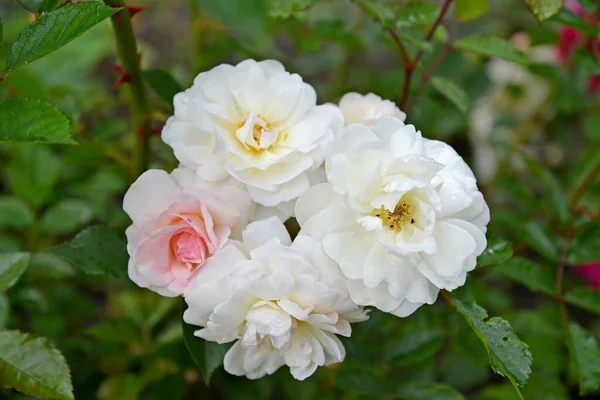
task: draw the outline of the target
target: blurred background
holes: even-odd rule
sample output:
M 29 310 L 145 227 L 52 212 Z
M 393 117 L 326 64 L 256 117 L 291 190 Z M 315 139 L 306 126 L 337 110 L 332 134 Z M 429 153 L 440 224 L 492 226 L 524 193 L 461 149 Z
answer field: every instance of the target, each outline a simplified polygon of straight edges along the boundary
M 17 96 L 44 100 L 56 105 L 69 119 L 78 146 L 0 145 L 0 252 L 25 250 L 34 253 L 24 277 L 6 293 L 0 294 L 0 326 L 44 336 L 57 346 L 70 364 L 76 399 L 473 399 L 481 400 L 519 399 L 508 381 L 490 370 L 488 356 L 479 339 L 442 298 L 403 320 L 373 310 L 370 321 L 355 325 L 352 340 L 344 342 L 347 350 L 346 362 L 319 370 L 305 382 L 294 381 L 284 367 L 275 374 L 256 381 L 230 376 L 220 368 L 207 388 L 181 340 L 181 299 L 168 299 L 137 287 L 126 278 L 88 276 L 55 255 L 43 251 L 71 238 L 83 228 L 96 223 L 124 230 L 131 222 L 121 208 L 122 196 L 134 178 L 130 154 L 135 140 L 128 113 L 128 91 L 115 84 L 119 77 L 114 35 L 106 20 L 65 47 L 12 73 L 0 85 L 0 100 Z M 425 69 L 436 63 L 439 53 L 449 51 L 434 73 L 465 91 L 459 94 L 458 106 L 429 82 L 423 85 L 422 70 L 415 77 L 406 108 L 407 123 L 414 124 L 426 137 L 448 141 L 472 165 L 492 211 L 491 230 L 496 251 L 509 252 L 512 245 L 515 256 L 507 265 L 482 265 L 470 274 L 467 285 L 452 293 L 453 298 L 474 299 L 490 312 L 509 321 L 517 333 L 529 346 L 534 359 L 529 383 L 523 389 L 524 399 L 554 400 L 587 398 L 579 395 L 577 366 L 570 357 L 554 290 L 554 272 L 565 247 L 565 290 L 577 293 L 568 300 L 570 316 L 597 337 L 600 335 L 600 298 L 594 288 L 600 287 L 600 180 L 592 173 L 600 161 L 600 5 L 594 0 L 566 4 L 571 11 L 539 24 L 523 0 L 492 0 L 489 12 L 474 20 L 457 15 L 453 8 L 430 44 L 422 38 L 440 9 L 438 1 L 389 0 L 381 3 L 403 10 L 415 18 L 397 21 L 396 28 L 411 55 L 422 49 Z M 147 80 L 153 111 L 152 166 L 168 170 L 177 166 L 171 150 L 160 140 L 160 129 L 172 111 L 168 93 L 190 86 L 195 75 L 222 63 L 236 63 L 247 58 L 275 58 L 316 88 L 319 101 L 336 103 L 345 92 L 374 93 L 397 102 L 404 82 L 402 60 L 391 38 L 380 24 L 349 0 L 147 0 L 127 4 L 148 7 L 133 17 L 143 70 L 152 71 L 162 83 L 169 81 L 171 91 L 155 93 L 151 72 Z M 511 41 L 530 62 L 527 66 L 470 52 L 458 51 L 447 43 L 469 35 L 492 35 Z M 4 46 L 0 48 L 0 64 L 20 32 L 35 16 L 23 10 L 15 0 L 0 0 L 0 17 L 4 25 Z M 0 389 L 0 399 L 27 399 L 11 389 Z M 420 382 L 433 382 L 435 392 L 419 391 Z M 564 208 L 564 198 L 577 206 Z

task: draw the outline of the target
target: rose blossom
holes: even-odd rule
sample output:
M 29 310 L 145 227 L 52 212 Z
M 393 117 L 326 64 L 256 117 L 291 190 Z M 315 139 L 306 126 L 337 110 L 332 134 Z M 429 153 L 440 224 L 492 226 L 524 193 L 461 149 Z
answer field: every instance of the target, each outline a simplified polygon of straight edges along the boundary
M 333 140 L 333 129 L 343 125 L 343 116 L 335 105 L 317 105 L 315 90 L 298 75 L 287 72 L 279 62 L 271 60 L 262 61 L 246 60 L 234 66 L 223 64 L 197 76 L 192 87 L 174 97 L 175 115 L 168 120 L 162 134 L 163 140 L 173 148 L 175 155 L 182 164 L 197 171 L 198 175 L 205 181 L 218 182 L 232 177 L 243 184 L 253 200 L 264 207 L 275 207 L 289 202 L 277 212 L 292 212 L 294 200 L 310 186 L 308 172 L 316 170 L 323 162 L 325 146 Z
M 162 295 L 170 297 L 182 294 L 194 272 L 201 268 L 207 259 L 223 247 L 232 232 L 240 232 L 247 222 L 251 203 L 246 193 L 241 189 L 228 185 L 220 186 L 214 185 L 209 192 L 204 188 L 192 185 L 183 188 L 173 176 L 188 175 L 181 169 L 172 176 L 161 170 L 148 170 L 133 183 L 124 197 L 123 207 L 134 223 L 126 230 L 128 242 L 127 248 L 130 256 L 128 268 L 130 279 L 141 287 L 148 288 Z
M 302 380 L 313 374 L 317 367 L 344 361 L 345 348 L 336 335 L 351 336 L 350 323 L 367 320 L 366 312 L 351 300 L 344 279 L 335 263 L 324 254 L 320 244 L 310 237 L 298 236 L 292 245 L 289 235 L 281 222 L 273 217 L 249 224 L 243 235 L 243 242 L 227 246 L 210 258 L 195 276 L 185 292 L 185 299 L 189 307 L 184 314 L 184 322 L 202 327 L 194 333 L 197 337 L 220 343 L 236 341 L 224 357 L 224 367 L 229 373 L 255 379 L 274 372 L 282 366 L 287 365 L 295 379 Z
M 475 268 L 476 258 L 486 247 L 486 226 L 489 221 L 489 210 L 476 185 L 476 180 L 468 166 L 452 148 L 443 142 L 425 139 L 414 127 L 392 117 L 382 117 L 369 124 L 354 124 L 348 127 L 340 140 L 333 145 L 333 154 L 325 160 L 329 183 L 316 185 L 300 197 L 296 205 L 296 217 L 302 228 L 299 235 L 308 235 L 322 244 L 325 253 L 338 263 L 346 279 L 352 299 L 359 305 L 370 305 L 402 317 L 410 314 L 423 304 L 433 304 L 440 289 L 453 290 L 465 283 L 467 272 Z
M 351 92 L 344 95 L 340 100 L 339 107 L 344 115 L 345 124 L 349 125 L 353 123 L 367 121 L 376 119 L 382 116 L 394 116 L 404 122 L 407 115 L 403 112 L 391 101 L 382 99 L 380 96 L 370 93 L 363 95 L 353 92 Z

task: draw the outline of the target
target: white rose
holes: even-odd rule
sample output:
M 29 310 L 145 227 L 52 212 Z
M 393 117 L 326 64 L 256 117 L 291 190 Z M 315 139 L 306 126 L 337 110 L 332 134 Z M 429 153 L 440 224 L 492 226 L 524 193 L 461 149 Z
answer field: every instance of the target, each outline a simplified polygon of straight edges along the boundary
M 339 102 L 339 106 L 345 118 L 346 125 L 365 121 L 374 120 L 382 116 L 394 116 L 404 122 L 406 118 L 406 114 L 399 109 L 393 102 L 384 99 L 372 93 L 365 95 L 353 92 L 351 92 L 344 95 Z
M 341 362 L 345 356 L 345 349 L 336 335 L 351 336 L 350 323 L 367 319 L 365 311 L 351 300 L 344 279 L 335 263 L 323 253 L 320 244 L 310 237 L 299 236 L 292 246 L 289 236 L 282 223 L 274 217 L 250 224 L 243 234 L 243 242 L 227 246 L 206 262 L 185 292 L 185 298 L 189 307 L 184 314 L 184 322 L 203 327 L 195 332 L 196 336 L 221 343 L 237 340 L 225 356 L 224 366 L 229 373 L 255 379 L 274 372 L 283 365 L 287 365 L 296 379 L 303 380 L 312 374 L 318 366 Z
M 486 247 L 485 227 L 489 221 L 489 211 L 470 169 L 458 154 L 445 143 L 426 139 L 412 126 L 392 117 L 382 117 L 368 125 L 355 124 L 348 127 L 339 142 L 334 143 L 334 153 L 325 161 L 329 183 L 316 185 L 299 198 L 296 207 L 296 216 L 302 227 L 300 235 L 308 235 L 321 242 L 326 253 L 338 263 L 347 280 L 349 290 L 354 301 L 362 305 L 370 305 L 399 316 L 407 316 L 423 304 L 433 304 L 440 289 L 452 290 L 464 284 L 467 273 L 476 266 L 476 258 Z
M 220 181 L 230 176 L 243 183 L 253 200 L 265 207 L 273 207 L 294 200 L 309 187 L 308 171 L 317 169 L 322 164 L 325 146 L 333 140 L 333 129 L 343 125 L 343 116 L 335 105 L 316 105 L 315 90 L 298 75 L 287 72 L 279 62 L 271 60 L 263 61 L 246 60 L 235 66 L 223 64 L 197 76 L 191 88 L 174 97 L 175 115 L 168 120 L 162 134 L 162 140 L 173 148 L 176 156 L 181 163 L 190 168 L 196 169 L 198 175 L 205 181 Z

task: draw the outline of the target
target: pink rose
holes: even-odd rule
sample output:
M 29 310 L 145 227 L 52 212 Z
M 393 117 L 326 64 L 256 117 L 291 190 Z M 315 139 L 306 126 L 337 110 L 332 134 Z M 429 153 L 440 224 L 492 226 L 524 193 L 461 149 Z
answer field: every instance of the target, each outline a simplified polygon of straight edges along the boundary
M 201 268 L 205 261 L 225 245 L 232 231 L 240 231 L 248 221 L 249 197 L 240 188 L 229 186 L 211 188 L 210 192 L 200 185 L 190 186 L 188 181 L 181 185 L 176 178 L 182 174 L 170 175 L 161 170 L 149 170 L 140 176 L 130 187 L 124 198 L 123 207 L 134 223 L 126 230 L 130 259 L 128 269 L 130 279 L 141 287 L 148 288 L 162 295 L 170 297 L 182 294 L 194 272 Z M 194 174 L 190 171 L 186 175 Z
M 597 290 L 600 290 L 600 261 L 597 261 L 589 263 L 579 265 L 575 267 L 576 273 L 584 278 L 588 283 L 591 286 Z

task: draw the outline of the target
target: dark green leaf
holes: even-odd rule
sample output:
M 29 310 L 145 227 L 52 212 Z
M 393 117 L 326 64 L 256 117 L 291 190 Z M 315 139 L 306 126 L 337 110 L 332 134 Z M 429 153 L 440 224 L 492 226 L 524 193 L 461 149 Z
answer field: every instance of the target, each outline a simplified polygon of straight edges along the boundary
M 406 3 L 398 12 L 396 16 L 396 27 L 400 30 L 407 27 L 414 26 L 430 26 L 435 20 L 438 15 L 440 10 L 439 6 L 433 3 L 418 1 L 412 1 Z
M 488 37 L 472 36 L 457 40 L 454 47 L 460 50 L 473 52 L 482 55 L 492 57 L 497 57 L 525 65 L 527 65 L 528 61 L 524 55 L 509 42 L 498 37 Z
M 2 19 L 0 19 L 0 48 L 2 47 L 3 43 L 3 26 Z
M 583 122 L 583 131 L 589 141 L 596 143 L 600 143 L 600 114 L 596 115 L 588 115 L 584 117 Z
M 72 138 L 69 131 L 69 121 L 60 111 L 50 104 L 37 100 L 13 98 L 0 102 L 0 141 L 17 142 L 31 142 L 65 144 L 72 144 L 76 143 Z
M 175 95 L 183 90 L 179 84 L 170 74 L 165 71 L 157 69 L 153 69 L 149 70 L 143 71 L 143 76 L 151 88 L 168 104 L 172 107 L 173 105 L 173 99 Z
M 439 92 L 450 100 L 460 111 L 464 113 L 467 111 L 469 102 L 467 94 L 463 90 L 457 86 L 452 82 L 446 79 L 437 76 L 431 77 L 431 83 L 434 88 Z
M 553 232 L 539 221 L 535 220 L 525 221 L 512 213 L 500 211 L 495 213 L 493 217 L 496 222 L 501 224 L 512 231 L 518 238 L 526 243 L 551 262 L 557 262 L 559 257 L 560 245 L 560 240 L 554 236 Z
M 465 400 L 464 396 L 458 392 L 452 387 L 447 385 L 435 382 L 419 381 L 414 382 L 402 383 L 396 390 L 396 394 L 403 400 Z
M 386 362 L 394 361 L 395 364 L 402 365 L 414 363 L 433 356 L 443 345 L 445 335 L 445 331 L 440 329 L 425 329 L 420 326 L 413 326 L 400 332 L 396 338 L 385 347 L 384 358 Z
M 571 215 L 569 201 L 567 197 L 567 192 L 555 176 L 532 157 L 525 155 L 524 156 L 525 163 L 532 174 L 543 186 L 544 191 L 542 196 L 548 204 L 548 213 L 551 215 L 556 215 L 561 223 L 568 223 L 571 219 Z
M 81 200 L 62 200 L 54 205 L 45 212 L 41 219 L 40 228 L 43 232 L 57 234 L 64 234 L 73 232 L 79 229 L 89 222 L 93 217 L 93 208 L 88 202 Z
M 512 244 L 492 233 L 488 233 L 487 249 L 478 257 L 477 262 L 478 267 L 490 265 L 502 264 L 511 258 L 513 254 Z
M 580 307 L 594 313 L 600 314 L 600 292 L 592 288 L 584 287 L 577 287 L 566 292 L 564 295 L 565 300 L 569 303 Z
M 455 11 L 458 20 L 463 22 L 470 21 L 474 20 L 483 16 L 489 12 L 490 8 L 490 0 L 457 0 L 455 5 L 456 9 Z
M 453 300 L 452 304 L 465 319 L 472 328 L 483 343 L 488 353 L 490 365 L 495 372 L 509 379 L 517 391 L 519 391 L 519 386 L 525 385 L 531 372 L 532 357 L 527 345 L 519 339 L 508 322 L 502 318 L 488 317 L 486 310 L 479 306 L 474 302 L 467 302 L 463 303 L 458 300 Z
M 600 386 L 600 350 L 597 340 L 592 333 L 588 331 L 576 323 L 571 322 L 569 326 L 569 347 L 576 366 L 580 389 L 580 394 L 584 395 L 596 392 Z
M 6 294 L 2 293 L 0 293 L 0 329 L 4 329 L 6 326 L 9 317 L 10 311 L 10 303 L 8 298 Z
M 134 343 L 141 344 L 143 341 L 140 329 L 135 324 L 131 319 L 123 319 L 121 320 L 113 320 L 105 322 L 101 322 L 92 326 L 86 330 L 87 334 L 102 342 L 121 343 L 127 344 Z
M 20 253 L 17 252 L 13 253 L 0 253 L 0 292 L 3 292 L 12 287 L 19 279 L 28 266 L 30 255 L 27 253 Z
M 45 398 L 66 400 L 74 399 L 69 368 L 62 354 L 47 341 L 42 338 L 36 338 L 30 335 L 14 331 L 0 331 L 0 381 L 3 386 L 14 388 L 28 395 Z
M 32 13 L 38 13 L 45 12 L 54 8 L 58 4 L 60 0 L 16 0 L 19 5 L 26 10 Z
M 348 364 L 349 365 L 343 365 L 336 374 L 334 383 L 336 387 L 345 390 L 364 394 L 377 395 L 381 395 L 386 393 L 385 385 L 378 377 L 373 374 L 373 370 L 369 370 Z
M 181 321 L 182 325 L 184 342 L 193 361 L 198 366 L 203 377 L 204 382 L 208 386 L 213 373 L 217 369 L 221 366 L 224 357 L 231 344 L 219 344 L 214 342 L 210 342 L 195 336 L 194 333 L 199 328 L 184 322 L 182 316 Z M 185 302 L 182 300 L 181 315 L 183 316 L 186 306 Z
M 550 21 L 554 22 L 574 28 L 588 35 L 598 38 L 600 38 L 600 28 L 597 28 L 592 25 L 587 23 L 582 17 L 570 10 L 563 8 L 557 14 L 550 18 Z
M 268 10 L 269 16 L 277 18 L 288 18 L 295 12 L 302 11 L 306 9 L 311 6 L 314 0 L 269 0 L 269 5 Z
M 71 4 L 46 13 L 23 30 L 13 45 L 9 54 L 4 72 L 11 71 L 23 65 L 31 62 L 63 46 L 119 10 L 108 6 L 99 1 L 88 1 Z
M 19 229 L 24 229 L 29 227 L 34 223 L 35 216 L 32 210 L 23 202 L 17 198 L 13 197 L 0 197 L 0 227 Z
M 84 273 L 92 275 L 111 275 L 117 277 L 122 277 L 126 275 L 127 271 L 128 255 L 126 249 L 126 243 L 120 232 L 108 227 L 95 226 L 86 229 L 81 232 L 73 239 L 49 250 L 52 253 L 60 256 L 82 270 Z
M 555 295 L 555 282 L 554 273 L 552 269 L 539 265 L 528 259 L 521 257 L 514 257 L 501 265 L 495 267 L 495 270 L 526 286 L 534 292 L 538 292 L 553 296 Z
M 98 389 L 98 400 L 111 400 L 115 399 L 126 400 L 137 400 L 142 389 L 142 383 L 140 377 L 134 374 L 124 374 L 120 375 L 112 375 L 106 378 L 100 385 Z
M 563 5 L 563 0 L 525 0 L 530 11 L 535 15 L 537 19 L 541 22 L 551 17 L 559 12 Z
M 354 2 L 361 7 L 361 9 L 365 12 L 372 18 L 380 24 L 381 24 L 384 29 L 387 29 L 391 27 L 396 17 L 394 10 L 387 5 L 376 1 L 370 0 L 355 0 Z
M 8 181 L 14 193 L 30 204 L 37 207 L 46 203 L 52 194 L 61 166 L 60 160 L 46 147 L 37 145 L 19 148 L 15 153 L 6 170 Z

